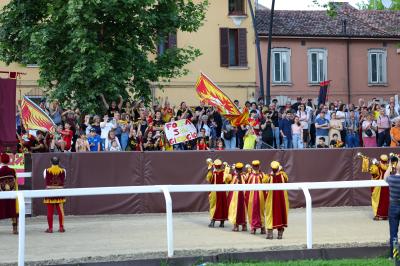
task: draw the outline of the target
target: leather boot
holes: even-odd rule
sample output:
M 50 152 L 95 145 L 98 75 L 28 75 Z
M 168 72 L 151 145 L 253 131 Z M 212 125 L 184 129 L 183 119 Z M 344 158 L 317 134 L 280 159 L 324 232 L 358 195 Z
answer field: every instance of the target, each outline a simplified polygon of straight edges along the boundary
M 266 240 L 267 239 L 273 239 L 273 230 L 272 229 L 268 229 L 267 232 Z
M 251 234 L 256 234 L 256 229 L 252 228 L 254 229 L 251 229 Z
M 219 227 L 224 228 L 224 221 L 220 221 L 220 223 Z
M 13 234 L 18 234 L 18 227 L 17 223 L 12 223 L 13 231 L 12 230 Z
M 239 226 L 236 224 L 235 224 L 232 230 L 232 231 L 237 232 L 239 231 Z
M 209 223 L 208 227 L 213 228 L 215 225 L 215 220 L 211 220 L 210 225 Z
M 262 227 L 261 230 L 261 234 L 266 234 L 266 232 L 265 227 Z
M 242 225 L 242 231 L 247 231 L 247 225 Z
M 278 235 L 277 239 L 282 239 L 283 234 L 284 230 L 284 228 L 280 228 L 279 230 L 278 228 Z

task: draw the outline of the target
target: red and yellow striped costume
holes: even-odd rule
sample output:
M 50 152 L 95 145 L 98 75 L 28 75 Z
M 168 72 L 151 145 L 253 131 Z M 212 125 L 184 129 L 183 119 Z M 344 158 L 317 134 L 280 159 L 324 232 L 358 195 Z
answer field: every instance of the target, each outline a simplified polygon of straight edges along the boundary
M 233 231 L 238 231 L 238 226 L 241 225 L 243 231 L 247 231 L 246 224 L 247 226 L 246 211 L 247 207 L 246 205 L 244 191 L 230 191 L 228 194 L 228 203 L 229 207 L 228 212 L 228 219 L 234 226 Z M 241 164 L 240 172 L 235 172 L 232 174 L 230 174 L 230 169 L 228 166 L 225 170 L 224 180 L 228 184 L 245 184 L 247 179 L 246 173 L 242 172 L 243 164 Z
M 210 219 L 213 221 L 224 221 L 228 219 L 228 210 L 227 197 L 227 193 L 223 191 L 217 192 L 214 191 L 209 193 L 209 201 L 210 207 L 209 211 L 210 215 Z M 223 168 L 215 168 L 214 170 L 210 169 L 208 170 L 206 178 L 210 184 L 224 184 L 224 172 Z
M 371 190 L 371 199 L 372 207 L 374 215 L 374 219 L 377 220 L 381 219 L 385 220 L 388 218 L 389 200 L 389 187 L 372 187 Z M 373 180 L 383 180 L 384 175 L 388 167 L 387 163 L 385 161 L 381 161 L 378 165 L 372 165 L 369 170 Z
M 47 212 L 48 228 L 46 232 L 52 233 L 53 229 L 53 220 L 54 210 L 56 207 L 59 218 L 59 231 L 64 233 L 64 210 L 63 206 L 66 201 L 65 197 L 45 197 L 44 202 L 47 206 Z M 44 176 L 46 185 L 46 189 L 60 189 L 64 188 L 64 186 L 66 175 L 65 169 L 64 169 L 57 165 L 53 165 L 44 171 Z
M 265 233 L 265 191 L 246 191 L 246 198 L 248 214 L 248 218 L 249 224 L 251 228 L 251 232 L 254 234 L 257 228 L 261 228 L 261 233 Z M 248 177 L 247 182 L 249 184 L 261 184 L 265 174 L 258 170 L 252 170 Z

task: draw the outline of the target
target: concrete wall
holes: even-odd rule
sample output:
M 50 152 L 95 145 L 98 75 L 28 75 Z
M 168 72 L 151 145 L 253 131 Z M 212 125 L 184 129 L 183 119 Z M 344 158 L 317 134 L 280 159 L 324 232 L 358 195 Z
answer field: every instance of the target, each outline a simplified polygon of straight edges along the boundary
M 387 100 L 388 97 L 399 93 L 400 87 L 400 76 L 398 72 L 400 68 L 400 54 L 396 53 L 398 41 L 385 41 L 386 47 L 383 40 L 349 40 L 350 78 L 350 101 L 356 104 L 359 98 L 365 98 L 367 101 L 373 97 L 382 97 Z M 274 96 L 284 95 L 294 99 L 298 96 L 302 96 L 308 98 L 314 98 L 318 96 L 319 86 L 308 84 L 308 67 L 307 50 L 311 48 L 323 48 L 327 49 L 328 71 L 328 79 L 332 80 L 331 86 L 328 95 L 328 99 L 339 99 L 347 102 L 349 97 L 348 92 L 347 65 L 347 40 L 339 39 L 320 39 L 280 38 L 274 37 L 272 44 L 273 48 L 291 48 L 291 78 L 292 84 L 288 86 L 271 85 L 271 95 Z M 387 86 L 368 86 L 368 49 L 372 48 L 385 48 L 387 51 Z M 267 38 L 262 38 L 261 41 L 264 75 L 265 80 L 266 72 Z M 259 83 L 258 72 L 257 73 L 257 84 Z M 300 41 L 306 41 L 303 46 Z

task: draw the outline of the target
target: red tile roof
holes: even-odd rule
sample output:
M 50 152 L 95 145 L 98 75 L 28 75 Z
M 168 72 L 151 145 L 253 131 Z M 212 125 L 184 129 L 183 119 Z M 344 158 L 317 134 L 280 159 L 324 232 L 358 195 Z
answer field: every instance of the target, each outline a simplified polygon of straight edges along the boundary
M 276 10 L 274 15 L 273 36 L 300 36 L 307 37 L 311 36 L 320 37 L 348 37 L 371 38 L 400 38 L 400 11 L 393 11 L 387 10 L 381 11 L 363 10 L 359 10 L 346 3 L 339 3 L 337 7 L 335 16 L 329 16 L 326 11 L 298 11 Z M 268 35 L 270 15 L 270 10 L 257 10 L 256 15 L 257 29 L 259 35 Z

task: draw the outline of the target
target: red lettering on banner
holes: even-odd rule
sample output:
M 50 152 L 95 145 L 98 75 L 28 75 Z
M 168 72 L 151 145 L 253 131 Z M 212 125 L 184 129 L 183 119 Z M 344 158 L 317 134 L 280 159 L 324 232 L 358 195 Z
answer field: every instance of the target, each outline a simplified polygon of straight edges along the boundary
M 191 124 L 191 122 L 188 118 L 187 120 L 186 118 L 185 125 Z
M 175 136 L 179 135 L 179 129 L 174 129 L 173 131 Z
M 167 123 L 166 126 L 168 130 L 170 129 L 171 125 L 170 123 Z

